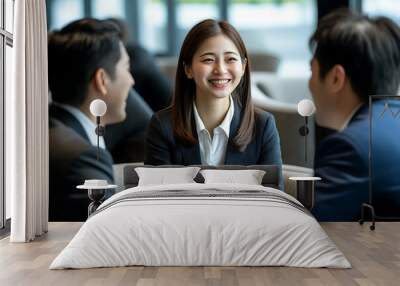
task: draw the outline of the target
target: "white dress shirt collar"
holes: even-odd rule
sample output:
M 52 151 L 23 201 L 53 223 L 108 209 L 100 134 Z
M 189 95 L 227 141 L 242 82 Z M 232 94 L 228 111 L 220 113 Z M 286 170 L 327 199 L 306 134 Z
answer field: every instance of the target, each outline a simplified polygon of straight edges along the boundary
M 200 151 L 201 161 L 203 165 L 220 165 L 224 164 L 226 153 L 227 146 L 229 139 L 231 121 L 232 121 L 234 113 L 234 104 L 232 99 L 230 96 L 230 105 L 228 111 L 220 125 L 213 130 L 213 134 L 212 139 L 210 134 L 206 128 L 197 110 L 195 102 L 193 102 L 193 106 L 196 128 L 198 136 L 199 146 Z
M 229 138 L 230 128 L 231 123 L 234 113 L 234 105 L 232 99 L 230 95 L 230 103 L 228 111 L 226 114 L 224 119 L 219 126 L 218 126 L 213 130 L 214 132 L 217 128 L 223 130 L 227 138 Z M 196 105 L 194 100 L 193 104 L 194 114 L 197 131 L 198 133 L 205 130 L 208 134 L 208 130 L 206 129 L 204 124 L 197 110 L 197 109 Z
M 82 111 L 77 108 L 70 105 L 52 102 L 54 104 L 64 109 L 74 116 L 79 122 L 82 126 L 90 142 L 92 146 L 97 146 L 97 136 L 95 132 L 96 126 L 96 124 L 91 121 L 88 116 L 85 115 Z M 100 147 L 105 149 L 105 143 L 104 139 L 101 135 L 99 138 L 99 145 Z
M 348 125 L 355 114 L 360 108 L 363 104 L 364 103 L 360 103 L 360 104 L 356 106 L 346 119 L 344 122 L 344 123 L 340 129 L 339 130 L 339 131 L 343 131 Z

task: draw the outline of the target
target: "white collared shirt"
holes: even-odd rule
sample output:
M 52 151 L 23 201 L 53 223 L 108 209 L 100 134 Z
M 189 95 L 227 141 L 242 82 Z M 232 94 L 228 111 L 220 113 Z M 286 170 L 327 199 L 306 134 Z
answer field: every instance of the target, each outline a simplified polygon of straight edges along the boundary
M 355 107 L 351 113 L 349 115 L 342 126 L 339 130 L 339 131 L 343 131 L 348 125 L 352 118 L 359 109 L 363 104 L 364 103 L 360 103 L 357 107 Z
M 90 142 L 92 146 L 97 146 L 97 136 L 95 132 L 96 126 L 96 124 L 91 121 L 84 113 L 77 108 L 70 105 L 58 103 L 53 102 L 53 103 L 69 112 L 71 114 L 77 119 L 82 126 Z M 105 144 L 104 138 L 101 136 L 99 138 L 99 147 L 106 149 Z
M 201 160 L 202 165 L 211 165 L 215 166 L 224 164 L 226 155 L 226 151 L 229 138 L 230 128 L 231 123 L 234 113 L 234 106 L 231 96 L 230 99 L 230 105 L 227 113 L 222 123 L 213 130 L 213 137 L 211 138 L 210 134 L 206 128 L 202 120 L 199 115 L 194 101 L 193 103 L 194 115 L 198 137 Z

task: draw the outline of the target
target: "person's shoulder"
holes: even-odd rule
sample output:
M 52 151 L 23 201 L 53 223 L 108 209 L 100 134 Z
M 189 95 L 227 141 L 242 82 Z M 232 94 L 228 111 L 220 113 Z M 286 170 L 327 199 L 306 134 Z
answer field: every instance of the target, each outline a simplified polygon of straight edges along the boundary
M 276 126 L 274 116 L 270 113 L 266 111 L 256 108 L 254 110 L 254 131 L 255 131 L 254 135 L 258 138 L 258 137 L 263 138 L 267 138 L 274 137 L 276 133 Z
M 172 107 L 168 107 L 166 108 L 161 110 L 154 113 L 150 121 L 149 127 L 149 131 L 154 133 L 155 132 L 160 132 L 166 136 L 170 138 L 173 138 L 173 134 L 172 113 Z
M 334 134 L 333 138 L 342 140 L 347 141 L 351 143 L 356 144 L 361 146 L 367 144 L 369 136 L 368 133 L 369 128 L 368 121 L 366 120 L 364 121 L 358 121 L 350 124 L 343 130 Z
M 68 144 L 70 142 L 77 142 L 77 144 L 88 145 L 90 145 L 77 131 L 69 126 L 68 127 L 65 123 L 58 119 L 54 118 L 49 118 L 49 135 L 50 139 L 56 139 L 54 140 L 60 139 L 64 144 Z
M 172 119 L 172 107 L 170 106 L 166 108 L 165 108 L 154 113 L 153 117 L 161 121 L 162 122 L 170 122 Z
M 80 161 L 82 161 L 82 163 L 90 168 L 97 165 L 98 168 L 101 164 L 107 168 L 112 168 L 113 163 L 113 159 L 111 154 L 110 153 L 107 149 L 101 148 L 97 149 L 97 146 L 89 145 L 85 150 L 85 151 L 80 154 Z
M 271 113 L 266 111 L 259 108 L 255 108 L 254 110 L 255 114 L 255 122 L 257 126 L 265 126 L 266 124 L 270 124 L 275 121 L 274 117 Z
M 72 128 L 67 126 L 61 121 L 53 118 L 49 118 L 49 149 L 50 157 L 55 157 L 59 159 L 75 158 L 77 157 L 92 146 L 78 133 Z
M 145 61 L 146 61 L 153 58 L 152 54 L 150 52 L 140 45 L 135 43 L 128 43 L 127 42 L 126 47 L 127 52 L 131 59 L 136 61 L 145 59 Z
M 368 155 L 368 138 L 364 136 L 360 137 L 355 134 L 351 129 L 354 129 L 350 126 L 344 130 L 335 132 L 329 135 L 322 140 L 317 147 L 315 159 L 315 164 L 318 165 L 326 161 L 328 158 L 338 160 L 351 160 L 353 164 L 364 165 L 367 163 Z
M 326 147 L 330 149 L 335 146 L 348 145 L 353 145 L 354 142 L 353 137 L 354 139 L 353 134 L 350 133 L 352 132 L 347 132 L 347 130 L 342 130 L 344 131 L 340 131 L 332 132 L 334 133 L 328 135 L 321 140 L 319 144 L 319 147 L 324 148 Z
M 126 45 L 126 49 L 128 50 L 132 50 L 143 53 L 149 54 L 149 52 L 142 46 L 136 43 L 130 42 L 129 41 Z
M 341 147 L 344 150 L 351 150 L 358 153 L 364 157 L 368 152 L 368 137 L 369 123 L 367 113 L 362 111 L 353 118 L 346 128 L 340 131 L 335 132 L 329 135 L 321 141 L 321 145 L 331 149 L 334 145 L 337 148 Z
M 73 129 L 67 126 L 57 119 L 49 119 L 49 154 L 51 162 L 66 162 L 79 160 L 80 161 L 84 160 L 85 161 L 95 160 L 111 166 L 113 162 L 111 155 L 106 149 L 100 148 L 99 151 L 99 160 L 97 160 L 97 147 L 92 145 Z

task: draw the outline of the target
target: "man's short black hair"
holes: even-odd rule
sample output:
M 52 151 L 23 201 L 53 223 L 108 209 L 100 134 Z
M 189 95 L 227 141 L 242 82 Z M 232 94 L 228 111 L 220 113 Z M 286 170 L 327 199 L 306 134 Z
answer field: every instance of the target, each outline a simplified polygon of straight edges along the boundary
M 115 76 L 115 67 L 121 56 L 120 49 L 119 31 L 117 26 L 109 22 L 100 20 L 86 18 L 72 22 L 60 30 L 49 33 L 48 44 L 48 57 L 49 87 L 54 101 L 78 106 L 83 103 L 87 95 L 89 84 L 95 73 L 99 68 L 103 68 L 113 80 Z
M 321 19 L 316 30 L 311 37 L 309 42 L 310 46 L 314 53 L 314 58 L 318 61 L 320 68 L 320 77 L 324 78 L 334 65 L 339 64 L 343 67 L 354 91 L 363 101 L 367 101 L 369 95 L 392 95 L 397 94 L 400 82 L 400 29 L 393 21 L 385 17 L 378 17 L 373 19 L 346 9 L 341 9 L 331 13 Z

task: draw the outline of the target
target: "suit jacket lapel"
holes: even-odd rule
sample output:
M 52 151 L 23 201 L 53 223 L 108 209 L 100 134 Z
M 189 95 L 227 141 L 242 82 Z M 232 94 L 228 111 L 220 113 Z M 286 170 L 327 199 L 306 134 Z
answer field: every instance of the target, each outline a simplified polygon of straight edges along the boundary
M 240 126 L 242 109 L 237 102 L 237 100 L 233 99 L 234 107 L 234 114 L 231 122 L 228 143 L 226 152 L 225 163 L 227 165 L 239 164 L 242 160 L 243 153 L 236 149 L 232 139 L 235 137 Z M 182 149 L 183 164 L 186 165 L 190 164 L 197 165 L 201 165 L 201 159 L 199 145 L 198 143 L 195 144 L 181 147 Z M 197 130 L 196 132 L 196 139 L 197 137 Z
M 200 154 L 199 145 L 198 143 L 190 145 L 182 146 L 182 151 L 183 165 L 201 165 L 201 158 Z
M 240 164 L 243 153 L 238 150 L 235 146 L 233 140 L 235 137 L 237 133 L 240 126 L 242 114 L 242 109 L 234 98 L 233 97 L 234 107 L 234 114 L 231 122 L 230 129 L 229 138 L 226 152 L 225 161 L 225 165 L 227 165 Z
M 191 144 L 181 145 L 182 157 L 182 164 L 185 165 L 201 165 L 201 159 L 200 152 L 199 143 L 195 143 L 197 144 Z M 197 132 L 195 123 L 194 114 L 192 114 L 192 125 L 195 130 L 195 138 L 198 140 Z

